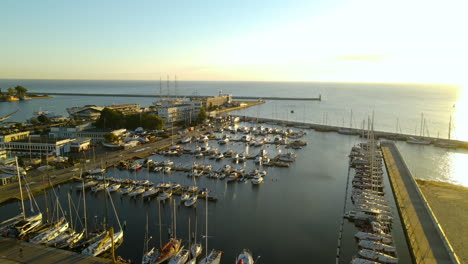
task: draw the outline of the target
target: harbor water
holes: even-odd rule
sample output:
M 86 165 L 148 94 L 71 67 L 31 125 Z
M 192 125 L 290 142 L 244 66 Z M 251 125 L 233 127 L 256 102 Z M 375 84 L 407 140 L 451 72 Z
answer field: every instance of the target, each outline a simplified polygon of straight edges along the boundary
M 438 85 L 382 84 L 337 83 L 225 82 L 197 82 L 183 81 L 178 83 L 178 93 L 185 95 L 215 95 L 221 92 L 235 95 L 260 96 L 315 97 L 321 94 L 323 101 L 267 101 L 266 103 L 235 112 L 233 114 L 260 117 L 343 126 L 362 127 L 363 120 L 374 114 L 375 130 L 421 135 L 421 113 L 425 119 L 424 134 L 434 137 L 448 138 L 450 117 L 452 117 L 450 138 L 468 140 L 468 95 L 466 87 Z M 468 178 L 466 174 L 468 161 L 468 152 L 464 150 L 451 150 L 436 148 L 432 146 L 417 146 L 399 143 L 400 150 L 415 177 L 428 180 L 438 180 L 468 186 Z M 4 89 L 18 85 L 23 85 L 31 91 L 50 92 L 101 93 L 118 94 L 160 94 L 159 81 L 99 81 L 55 80 L 12 80 L 2 79 L 0 85 Z M 6 115 L 17 109 L 20 109 L 9 121 L 19 121 L 23 122 L 32 117 L 32 112 L 41 110 L 53 112 L 67 116 L 66 107 L 81 106 L 88 104 L 103 105 L 137 103 L 143 106 L 149 106 L 154 102 L 155 98 L 68 96 L 56 96 L 52 98 L 6 103 L 0 103 L 0 116 Z M 174 85 L 171 81 L 169 93 L 163 81 L 161 94 L 175 94 Z
M 352 146 L 361 141 L 357 136 L 345 136 L 334 133 L 324 133 L 307 130 L 307 134 L 301 139 L 309 142 L 306 147 L 294 151 L 298 156 L 296 161 L 290 168 L 264 167 L 254 164 L 254 160 L 248 160 L 245 165 L 232 163 L 229 159 L 218 161 L 207 159 L 195 159 L 191 154 L 169 159 L 174 161 L 176 167 L 188 167 L 194 162 L 205 162 L 213 165 L 213 169 L 221 168 L 226 163 L 238 168 L 245 166 L 247 172 L 257 167 L 266 170 L 265 182 L 257 187 L 248 182 L 235 182 L 229 183 L 225 180 L 217 180 L 204 177 L 197 178 L 196 185 L 210 189 L 212 195 L 219 197 L 217 202 L 208 201 L 208 247 L 224 251 L 222 263 L 233 262 L 244 247 L 250 249 L 259 263 L 331 263 L 335 261 L 338 235 L 342 217 L 348 171 L 348 155 Z M 168 230 L 172 228 L 173 206 L 171 202 L 161 203 L 162 232 L 159 236 L 158 203 L 156 199 L 146 202 L 139 197 L 135 199 L 113 192 L 112 197 L 121 222 L 126 224 L 124 243 L 117 249 L 116 254 L 124 258 L 139 261 L 143 252 L 146 220 L 148 214 L 149 234 L 152 238 L 148 245 L 159 247 L 161 239 L 163 244 L 168 241 Z M 180 197 L 175 196 L 171 199 L 176 202 L 176 235 L 187 243 L 189 218 L 191 225 L 191 232 L 195 232 L 195 223 L 197 223 L 197 241 L 206 242 L 202 237 L 205 233 L 205 200 L 199 200 L 195 208 L 188 208 L 180 203 Z M 188 172 L 172 172 L 168 175 L 158 172 L 149 172 L 144 168 L 135 173 L 125 170 L 109 169 L 106 174 L 113 177 L 136 179 L 148 179 L 156 183 L 166 181 L 176 182 L 185 185 L 194 185 L 193 179 L 187 176 Z M 118 228 L 110 203 L 106 201 L 104 192 L 94 194 L 88 191 L 86 195 L 90 228 L 105 217 L 108 223 Z M 350 259 L 357 252 L 351 224 L 347 224 L 342 242 L 342 253 L 340 263 L 349 263 Z M 240 142 L 233 142 L 220 146 L 214 141 L 209 141 L 210 146 L 215 146 L 221 151 L 232 150 L 236 152 L 245 151 L 254 156 L 260 151 L 260 147 L 252 147 Z M 71 194 L 76 204 L 81 193 L 71 190 L 73 184 L 66 184 L 56 189 L 65 212 L 68 211 L 67 192 Z M 19 206 L 16 202 L 3 206 L 0 220 L 17 214 Z M 393 231 L 397 247 L 404 248 L 404 241 L 400 224 L 395 224 Z M 291 150 L 266 144 L 263 148 L 272 156 Z M 399 256 L 402 263 L 409 263 L 409 253 L 400 249 Z M 149 156 L 154 160 L 162 161 L 169 158 L 161 155 Z M 42 197 L 37 197 L 38 203 L 43 208 L 44 202 Z M 197 143 L 192 143 L 185 146 L 193 149 Z M 387 182 L 387 191 L 391 190 Z

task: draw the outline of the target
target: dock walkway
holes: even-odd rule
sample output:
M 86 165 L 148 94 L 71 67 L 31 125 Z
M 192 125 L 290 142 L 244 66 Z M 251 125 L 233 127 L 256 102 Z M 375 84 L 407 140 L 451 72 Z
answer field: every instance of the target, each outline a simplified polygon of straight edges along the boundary
M 60 263 L 67 263 L 90 264 L 97 264 L 112 263 L 111 260 L 88 256 L 69 251 L 52 248 L 25 242 L 9 238 L 0 238 L 0 263 L 10 264 L 17 263 L 39 264 Z
M 404 225 L 405 233 L 412 255 L 414 263 L 459 263 L 458 259 L 443 232 L 420 190 L 411 174 L 395 144 L 391 142 L 382 142 L 382 150 L 386 166 L 402 222 Z

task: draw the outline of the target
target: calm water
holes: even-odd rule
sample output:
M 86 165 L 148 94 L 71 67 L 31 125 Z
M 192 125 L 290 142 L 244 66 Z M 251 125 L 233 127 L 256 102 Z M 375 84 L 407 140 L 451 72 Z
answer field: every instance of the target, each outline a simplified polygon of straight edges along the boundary
M 468 95 L 466 89 L 453 86 L 428 85 L 378 84 L 314 83 L 228 82 L 178 82 L 178 94 L 189 95 L 214 95 L 221 91 L 235 95 L 307 97 L 315 97 L 321 94 L 324 101 L 318 102 L 288 101 L 270 101 L 265 104 L 235 112 L 237 114 L 270 118 L 359 127 L 374 111 L 375 121 L 375 129 L 393 132 L 397 130 L 406 133 L 420 135 L 421 113 L 423 113 L 426 120 L 426 135 L 448 138 L 450 116 L 452 116 L 452 137 L 468 141 Z M 404 143 L 398 145 L 414 175 L 418 178 L 440 180 L 468 186 L 468 152 L 463 150 L 450 150 L 440 149 L 430 146 L 411 146 Z M 48 92 L 72 92 L 122 94 L 126 93 L 145 94 L 159 94 L 159 81 L 85 81 L 63 80 L 0 80 L 0 86 L 5 93 L 6 88 L 21 84 L 31 91 Z M 133 103 L 149 106 L 155 100 L 151 98 L 142 98 L 58 96 L 50 99 L 33 100 L 9 103 L 0 103 L 0 117 L 17 109 L 21 109 L 9 121 L 24 121 L 32 116 L 32 111 L 46 110 L 67 116 L 66 107 L 90 104 L 103 105 Z M 163 94 L 167 94 L 166 83 L 163 82 Z M 170 86 L 171 94 L 175 94 L 172 82 Z M 354 111 L 351 123 L 351 111 Z
M 297 151 L 298 159 L 290 168 L 265 168 L 268 172 L 264 184 L 255 187 L 250 183 L 227 183 L 223 180 L 216 180 L 203 177 L 197 181 L 197 186 L 210 188 L 219 199 L 217 203 L 209 202 L 208 208 L 209 232 L 209 247 L 224 250 L 223 263 L 233 263 L 238 253 L 244 248 L 250 248 L 254 253 L 255 257 L 260 255 L 259 263 L 333 263 L 335 259 L 338 233 L 342 217 L 348 168 L 348 155 L 351 147 L 359 141 L 358 137 L 340 135 L 333 133 L 322 133 L 309 130 L 303 139 L 308 141 L 309 146 Z M 161 206 L 163 230 L 161 237 L 158 232 L 158 204 L 156 200 L 144 203 L 141 199 L 133 199 L 116 193 L 112 195 L 121 222 L 126 221 L 127 227 L 123 244 L 117 251 L 118 255 L 138 261 L 141 257 L 143 249 L 146 219 L 148 213 L 150 234 L 153 238 L 150 242 L 150 246 L 158 246 L 161 238 L 164 244 L 168 238 L 167 231 L 171 224 L 171 204 Z M 198 241 L 205 233 L 205 202 L 200 200 L 195 209 L 179 206 L 180 198 L 176 196 L 177 212 L 177 235 L 187 240 L 189 216 L 194 233 L 196 218 L 198 223 Z M 187 185 L 193 183 L 186 173 L 174 172 L 165 177 L 160 173 L 149 173 L 145 168 L 135 174 L 111 169 L 106 174 L 114 177 L 143 179 L 148 178 L 154 182 L 171 181 Z M 117 227 L 110 205 L 104 201 L 104 193 L 93 194 L 87 192 L 88 212 L 89 218 L 101 219 L 107 214 L 110 223 Z M 357 252 L 354 238 L 354 226 L 346 223 L 343 244 L 343 257 L 340 263 L 349 263 L 350 258 Z M 248 148 L 242 143 L 231 143 L 226 146 L 219 146 L 214 142 L 210 142 L 222 151 L 229 149 L 239 152 L 246 150 L 255 155 L 261 148 Z M 15 215 L 18 211 L 18 204 L 14 203 L 3 207 L 0 220 Z M 178 166 L 188 166 L 194 161 L 201 162 L 188 155 L 173 159 Z M 59 191 L 63 208 L 68 211 L 66 195 L 71 185 L 63 185 Z M 400 226 L 397 222 L 394 227 L 397 246 L 404 246 L 403 234 Z M 272 145 L 264 147 L 272 156 L 286 150 Z M 228 160 L 218 162 L 206 159 L 216 169 L 232 162 Z M 399 256 L 402 263 L 409 263 L 408 252 L 401 249 Z M 258 166 L 251 160 L 245 164 L 247 172 Z M 157 155 L 150 158 L 160 161 L 165 160 L 164 156 Z M 72 195 L 77 202 L 79 194 L 72 190 Z M 38 202 L 43 207 L 43 199 L 39 196 Z M 189 149 L 195 145 L 188 144 Z M 243 167 L 239 163 L 235 167 Z

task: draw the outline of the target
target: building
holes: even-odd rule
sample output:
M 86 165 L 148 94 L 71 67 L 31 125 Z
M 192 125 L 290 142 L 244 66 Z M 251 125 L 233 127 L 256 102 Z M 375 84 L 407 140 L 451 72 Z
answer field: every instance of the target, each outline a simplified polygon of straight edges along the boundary
M 101 113 L 101 112 L 104 108 L 105 107 L 100 107 L 93 105 L 85 105 L 87 106 L 79 107 L 75 107 L 67 108 L 67 112 L 69 113 L 70 117 L 75 119 L 82 120 L 96 120 L 100 117 Z
M 90 139 L 76 139 L 75 141 L 71 142 L 71 144 L 70 148 L 71 152 L 79 152 L 84 151 L 90 149 L 91 141 Z
M 162 105 L 158 109 L 158 116 L 159 116 L 165 119 L 166 123 L 171 123 L 183 121 L 189 121 L 196 119 L 200 111 L 202 105 L 202 101 L 185 101 L 177 103 L 163 102 Z
M 210 109 L 210 108 L 218 106 L 218 107 L 226 104 L 230 104 L 232 101 L 232 95 L 224 94 L 223 94 L 220 92 L 219 96 L 208 97 L 205 99 L 203 104 L 206 109 Z
M 5 138 L 11 138 L 22 133 L 18 133 L 0 137 L 0 147 L 9 152 L 11 156 L 32 156 L 36 157 L 47 156 L 62 156 L 70 152 L 71 142 L 75 140 L 74 138 L 70 139 L 65 139 L 59 140 L 46 138 L 34 135 L 29 135 L 28 133 L 28 138 L 23 138 L 19 140 L 11 141 L 5 141 Z
M 124 105 L 116 105 L 106 106 L 106 108 L 107 108 L 121 112 L 124 115 L 128 115 L 142 112 L 141 107 L 139 104 L 126 104 Z
M 125 104 L 123 105 L 112 105 L 103 107 L 99 106 L 91 105 L 86 105 L 82 107 L 75 107 L 67 108 L 67 111 L 72 118 L 82 120 L 97 120 L 100 116 L 103 109 L 106 108 L 118 111 L 124 115 L 139 113 L 142 111 L 140 104 Z
M 104 141 L 104 134 L 109 133 L 113 133 L 118 136 L 126 132 L 126 129 L 110 130 L 95 129 L 91 122 L 86 124 L 78 125 L 74 127 L 51 127 L 49 134 L 49 138 L 56 139 L 67 139 L 71 138 L 78 139 L 90 139 L 92 144 L 100 143 Z

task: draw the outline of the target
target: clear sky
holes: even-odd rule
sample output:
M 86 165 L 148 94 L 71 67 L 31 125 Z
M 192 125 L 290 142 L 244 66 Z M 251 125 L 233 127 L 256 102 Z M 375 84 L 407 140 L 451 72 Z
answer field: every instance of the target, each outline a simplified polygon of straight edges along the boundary
M 468 84 L 468 30 L 468 0 L 334 0 L 321 1 L 309 0 L 211 0 L 150 0 L 128 1 L 111 0 L 37 1 L 1 0 L 0 5 L 0 78 L 67 79 L 159 79 L 159 75 L 176 74 L 183 80 L 311 81 L 397 82 Z

